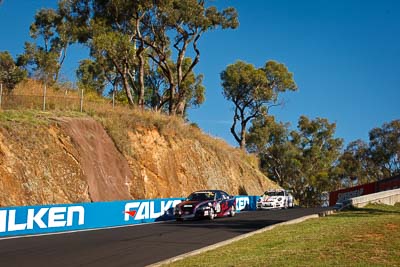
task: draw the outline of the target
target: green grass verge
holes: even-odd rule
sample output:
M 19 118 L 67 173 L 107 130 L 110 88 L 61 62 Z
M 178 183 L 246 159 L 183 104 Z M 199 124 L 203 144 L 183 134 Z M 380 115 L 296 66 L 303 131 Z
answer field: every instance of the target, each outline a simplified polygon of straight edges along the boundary
M 330 216 L 306 221 L 302 223 L 277 227 L 271 230 L 231 244 L 227 246 L 173 263 L 167 266 L 266 266 L 400 266 L 400 204 L 395 206 L 371 205 L 365 208 L 346 211 Z

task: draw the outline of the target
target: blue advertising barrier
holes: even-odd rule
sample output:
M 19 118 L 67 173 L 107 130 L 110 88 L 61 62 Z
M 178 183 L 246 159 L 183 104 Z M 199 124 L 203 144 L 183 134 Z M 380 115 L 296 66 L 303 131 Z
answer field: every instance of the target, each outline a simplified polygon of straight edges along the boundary
M 256 204 L 260 196 L 237 196 L 235 197 L 236 201 L 236 210 L 239 211 L 244 210 L 248 211 L 252 210 L 256 210 Z
M 173 212 L 174 207 L 184 199 L 182 198 L 170 198 L 166 199 L 138 200 L 125 201 L 103 202 L 71 204 L 65 204 L 34 206 L 12 207 L 0 208 L 0 237 L 40 234 L 80 230 L 89 229 L 104 228 L 162 221 L 174 219 Z M 255 210 L 256 206 L 257 196 L 236 196 L 236 210 Z

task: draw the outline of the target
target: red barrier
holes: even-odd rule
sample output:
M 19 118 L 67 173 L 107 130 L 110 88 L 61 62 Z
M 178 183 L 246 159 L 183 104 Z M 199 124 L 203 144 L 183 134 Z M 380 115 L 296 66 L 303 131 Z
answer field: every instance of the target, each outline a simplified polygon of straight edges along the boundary
M 398 175 L 393 177 L 366 184 L 334 191 L 329 193 L 329 205 L 334 206 L 338 202 L 340 203 L 347 199 L 359 196 L 393 189 L 400 188 L 400 175 Z
M 400 188 L 400 175 L 390 178 L 378 181 L 378 186 L 377 190 L 379 191 L 383 191 L 388 190 Z
M 330 206 L 334 206 L 337 202 L 342 202 L 345 200 L 355 197 L 368 194 L 374 193 L 376 192 L 377 182 L 373 182 L 371 183 L 357 186 L 353 187 L 330 192 L 329 197 L 329 204 Z

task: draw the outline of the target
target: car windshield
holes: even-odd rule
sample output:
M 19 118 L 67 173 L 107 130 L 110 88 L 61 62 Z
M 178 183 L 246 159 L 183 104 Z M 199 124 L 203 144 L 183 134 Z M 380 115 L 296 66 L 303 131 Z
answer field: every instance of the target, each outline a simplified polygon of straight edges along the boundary
M 192 201 L 199 201 L 214 200 L 214 198 L 215 194 L 212 192 L 194 192 L 196 193 L 192 193 L 187 199 L 187 200 Z
M 284 196 L 284 192 L 282 191 L 267 191 L 263 194 L 265 195 L 270 196 Z

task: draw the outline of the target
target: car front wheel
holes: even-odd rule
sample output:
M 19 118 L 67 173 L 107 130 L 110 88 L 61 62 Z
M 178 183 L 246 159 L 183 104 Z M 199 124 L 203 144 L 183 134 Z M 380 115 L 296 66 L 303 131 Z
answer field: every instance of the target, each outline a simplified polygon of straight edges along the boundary
M 284 203 L 284 207 L 282 208 L 287 209 L 288 209 L 288 202 L 286 200 Z
M 213 208 L 211 208 L 209 214 L 209 219 L 212 220 L 214 219 L 216 215 L 215 216 L 215 212 Z
M 230 210 L 229 215 L 230 217 L 234 217 L 236 213 L 235 208 L 233 205 Z

